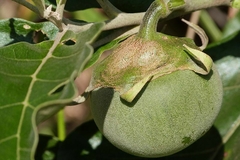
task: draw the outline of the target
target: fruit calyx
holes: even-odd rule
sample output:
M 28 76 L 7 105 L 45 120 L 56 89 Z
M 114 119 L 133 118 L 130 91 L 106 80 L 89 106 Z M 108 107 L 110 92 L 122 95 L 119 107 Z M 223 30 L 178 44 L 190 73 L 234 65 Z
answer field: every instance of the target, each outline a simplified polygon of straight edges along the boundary
M 202 75 L 207 75 L 210 71 L 213 63 L 210 57 L 201 51 L 201 50 L 205 48 L 208 41 L 206 34 L 201 28 L 185 20 L 182 20 L 186 23 L 198 33 L 202 40 L 203 46 L 197 47 L 193 40 L 188 38 L 182 38 L 171 36 L 156 32 L 157 23 L 160 17 L 167 14 L 169 10 L 182 8 L 180 7 L 186 3 L 182 0 L 178 0 L 176 4 L 171 1 L 166 2 L 159 0 L 155 0 L 151 5 L 145 15 L 138 34 L 132 36 L 121 43 L 114 49 L 111 55 L 97 65 L 94 70 L 92 80 L 87 90 L 88 91 L 101 87 L 110 87 L 119 92 L 121 97 L 130 103 L 133 100 L 147 82 L 179 70 L 191 70 Z

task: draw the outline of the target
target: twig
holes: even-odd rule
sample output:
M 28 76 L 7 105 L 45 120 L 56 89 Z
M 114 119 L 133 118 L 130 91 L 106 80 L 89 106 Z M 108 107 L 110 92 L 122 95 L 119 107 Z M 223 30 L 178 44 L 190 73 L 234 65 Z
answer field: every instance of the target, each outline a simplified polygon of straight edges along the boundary
M 109 18 L 115 18 L 118 14 L 123 13 L 108 1 L 110 0 L 97 0 L 97 1 L 102 8 Z
M 68 1 L 66 0 L 59 0 L 59 2 L 57 4 L 56 12 L 58 13 L 61 19 L 63 19 L 63 14 L 66 2 Z
M 226 5 L 230 5 L 231 0 L 201 0 L 197 1 L 189 0 L 185 0 L 185 4 L 181 9 L 169 11 L 166 15 L 163 16 L 158 20 L 163 21 L 168 20 L 173 18 L 178 17 L 187 13 L 192 12 L 198 10 L 204 9 L 217 6 Z M 139 25 L 142 21 L 144 14 L 144 12 L 140 13 L 121 13 L 115 18 L 111 20 L 106 22 L 106 27 L 105 25 L 104 30 L 108 30 L 112 29 L 119 28 L 126 26 Z
M 131 26 L 138 25 L 140 24 L 145 13 L 143 12 L 141 13 L 123 13 L 117 14 L 119 15 L 115 18 L 111 20 L 107 21 L 106 22 L 106 26 L 102 29 L 105 30 L 109 30 L 123 27 L 127 26 Z

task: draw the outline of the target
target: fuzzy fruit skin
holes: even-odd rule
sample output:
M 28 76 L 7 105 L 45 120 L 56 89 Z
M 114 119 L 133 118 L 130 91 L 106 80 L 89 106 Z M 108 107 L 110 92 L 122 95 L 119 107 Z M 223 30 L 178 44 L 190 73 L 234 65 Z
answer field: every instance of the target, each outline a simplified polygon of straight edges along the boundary
M 134 155 L 144 157 L 157 157 L 166 156 L 177 152 L 185 148 L 201 137 L 205 133 L 209 130 L 218 114 L 221 107 L 222 97 L 222 83 L 214 65 L 211 71 L 207 76 L 202 76 L 189 70 L 177 71 L 165 76 L 157 78 L 146 85 L 134 100 L 133 102 L 129 103 L 119 97 L 119 93 L 110 88 L 103 88 L 93 91 L 91 95 L 91 108 L 94 119 L 99 129 L 110 142 L 121 150 Z

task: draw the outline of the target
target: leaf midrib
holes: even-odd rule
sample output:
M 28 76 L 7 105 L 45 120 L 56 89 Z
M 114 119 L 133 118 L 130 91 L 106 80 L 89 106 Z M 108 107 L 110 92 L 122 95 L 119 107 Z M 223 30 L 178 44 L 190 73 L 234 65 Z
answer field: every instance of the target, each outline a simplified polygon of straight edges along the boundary
M 37 76 L 40 71 L 41 70 L 43 66 L 50 57 L 52 57 L 52 54 L 53 52 L 60 42 L 60 41 L 68 29 L 66 28 L 65 27 L 63 31 L 58 33 L 54 42 L 52 46 L 49 50 L 47 54 L 42 60 L 42 61 L 36 70 L 30 77 L 32 77 L 32 79 L 29 86 L 28 90 L 26 94 L 26 96 L 23 102 L 23 109 L 21 114 L 19 123 L 17 131 L 17 152 L 16 154 L 17 160 L 20 160 L 20 135 L 21 129 L 23 125 L 23 121 L 26 110 L 26 109 L 30 104 L 29 105 L 30 95 L 31 95 L 34 84 L 37 80 Z M 33 154 L 35 149 L 33 146 L 31 149 L 32 150 L 31 153 Z M 36 132 L 36 127 L 34 127 L 34 132 Z M 36 141 L 35 139 L 33 143 L 36 143 Z M 32 155 L 31 157 L 33 157 Z

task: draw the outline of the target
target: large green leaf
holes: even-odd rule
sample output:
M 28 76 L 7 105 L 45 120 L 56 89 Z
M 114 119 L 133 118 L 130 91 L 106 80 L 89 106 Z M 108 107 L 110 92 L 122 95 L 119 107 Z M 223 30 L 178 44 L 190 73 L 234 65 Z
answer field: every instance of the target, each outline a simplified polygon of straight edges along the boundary
M 223 83 L 224 93 L 222 108 L 216 120 L 214 125 L 217 129 L 222 138 L 222 146 L 217 149 L 224 148 L 224 159 L 230 160 L 235 159 L 239 159 L 240 155 L 238 150 L 240 146 L 240 104 L 240 48 L 239 44 L 240 40 L 240 36 L 239 32 L 235 32 L 221 41 L 213 44 L 205 51 L 208 53 L 215 59 L 220 59 L 216 61 L 217 67 Z
M 228 56 L 216 62 L 219 72 L 222 78 L 224 90 L 224 95 L 221 112 L 220 113 L 215 123 L 215 125 L 218 129 L 220 134 L 223 138 L 223 141 L 228 141 L 226 140 L 230 137 L 227 137 L 234 133 L 235 130 L 231 130 L 235 127 L 234 124 L 239 125 L 240 123 L 240 71 L 240 58 L 231 56 Z
M 36 124 L 44 120 L 53 114 L 66 104 L 70 102 L 76 95 L 76 90 L 73 82 L 78 73 L 82 70 L 87 61 L 91 57 L 93 50 L 89 45 L 96 37 L 100 32 L 103 25 L 102 23 L 96 23 L 83 28 L 80 32 L 75 32 L 68 30 L 60 32 L 56 35 L 55 41 L 50 40 L 35 44 L 31 44 L 26 42 L 20 42 L 0 48 L 0 91 L 0 114 L 1 118 L 0 125 L 1 130 L 0 139 L 0 151 L 1 159 L 20 160 L 28 160 L 33 159 L 38 139 Z M 19 32 L 18 27 L 12 26 L 10 31 Z M 14 21 L 18 21 L 16 18 Z

